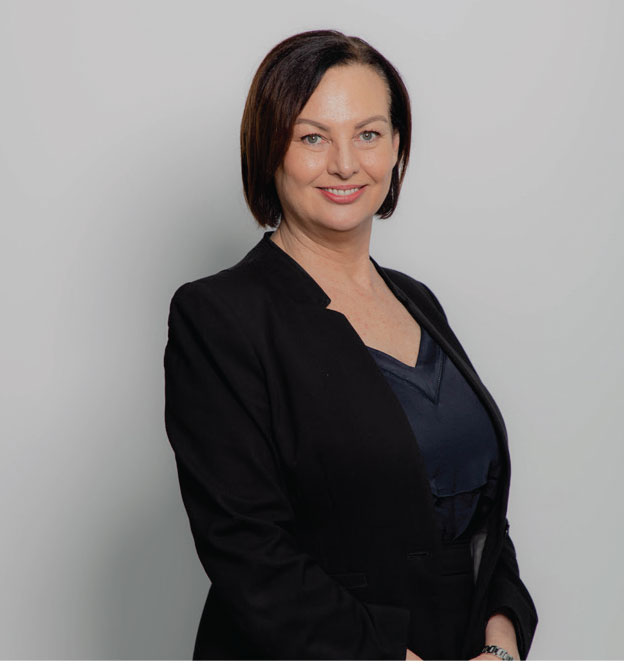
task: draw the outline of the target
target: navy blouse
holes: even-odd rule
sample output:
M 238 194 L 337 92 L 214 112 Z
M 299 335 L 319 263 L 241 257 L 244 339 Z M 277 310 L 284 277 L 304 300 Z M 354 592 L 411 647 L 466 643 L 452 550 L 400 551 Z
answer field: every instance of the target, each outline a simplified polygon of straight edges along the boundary
M 475 393 L 451 360 L 424 327 L 421 325 L 421 342 L 416 366 L 411 366 L 378 349 L 367 347 L 398 398 L 405 411 L 424 461 L 429 479 L 442 541 L 449 542 L 461 536 L 468 536 L 479 527 L 491 507 L 500 471 L 497 439 L 490 417 Z

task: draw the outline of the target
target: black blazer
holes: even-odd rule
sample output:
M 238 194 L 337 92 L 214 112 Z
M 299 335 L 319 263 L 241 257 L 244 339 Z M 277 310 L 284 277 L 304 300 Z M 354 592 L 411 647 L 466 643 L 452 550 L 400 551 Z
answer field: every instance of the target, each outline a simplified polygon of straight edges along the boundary
M 179 287 L 172 299 L 169 317 L 169 337 L 164 356 L 167 433 L 175 454 L 180 486 L 198 555 L 212 583 L 198 629 L 193 659 L 405 659 L 410 613 L 405 580 L 408 566 L 420 566 L 422 575 L 435 574 L 438 548 L 434 534 L 434 507 L 424 464 L 404 410 L 358 334 L 342 313 L 326 308 L 331 299 L 296 261 L 269 239 L 273 231 L 268 231 L 236 265 Z M 498 608 L 505 608 L 514 620 L 522 659 L 528 654 L 538 620 L 532 599 L 521 579 L 506 517 L 510 472 L 507 436 L 502 416 L 449 325 L 442 307 L 426 285 L 397 270 L 381 267 L 370 258 L 389 288 L 454 361 L 487 408 L 497 432 L 504 468 L 499 493 L 485 532 L 473 542 L 476 582 L 469 632 L 464 647 L 466 660 L 481 651 L 487 617 Z

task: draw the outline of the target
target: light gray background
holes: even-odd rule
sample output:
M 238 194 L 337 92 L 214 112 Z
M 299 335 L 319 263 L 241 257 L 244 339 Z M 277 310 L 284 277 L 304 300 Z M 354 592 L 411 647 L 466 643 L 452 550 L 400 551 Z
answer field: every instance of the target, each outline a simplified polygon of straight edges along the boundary
M 398 210 L 389 221 L 375 221 L 371 253 L 379 262 L 425 281 L 440 298 L 455 331 L 502 410 L 509 430 L 513 469 L 509 517 L 523 577 L 537 604 L 540 620 L 531 655 L 533 659 L 621 659 L 624 611 L 622 467 L 623 337 L 624 2 L 600 0 L 329 2 L 32 1 L 0 2 L 0 179 L 2 320 L 0 346 L 2 385 L 1 448 L 0 657 L 16 659 L 189 659 L 209 582 L 196 556 L 163 423 L 163 355 L 169 299 L 178 285 L 236 263 L 262 236 L 244 205 L 239 171 L 238 128 L 248 85 L 264 54 L 281 39 L 301 30 L 332 27 L 367 38 L 399 68 L 409 89 L 414 107 L 413 155 Z

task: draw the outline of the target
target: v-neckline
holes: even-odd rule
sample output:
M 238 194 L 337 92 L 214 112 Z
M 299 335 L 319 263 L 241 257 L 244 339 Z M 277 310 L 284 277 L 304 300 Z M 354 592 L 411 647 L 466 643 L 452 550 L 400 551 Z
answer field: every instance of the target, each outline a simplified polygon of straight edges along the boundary
M 411 370 L 421 366 L 422 365 L 423 347 L 424 346 L 423 339 L 426 333 L 423 327 L 420 325 L 420 332 L 421 330 L 418 353 L 415 365 L 408 364 L 400 360 L 394 356 L 374 347 L 366 345 L 366 348 L 376 354 L 386 358 L 400 367 L 403 367 Z
M 438 402 L 443 369 L 446 357 L 441 348 L 425 328 L 421 325 L 421 337 L 418 357 L 415 366 L 409 365 L 389 354 L 369 346 L 366 347 L 375 360 L 382 372 L 390 374 L 422 392 L 433 404 Z

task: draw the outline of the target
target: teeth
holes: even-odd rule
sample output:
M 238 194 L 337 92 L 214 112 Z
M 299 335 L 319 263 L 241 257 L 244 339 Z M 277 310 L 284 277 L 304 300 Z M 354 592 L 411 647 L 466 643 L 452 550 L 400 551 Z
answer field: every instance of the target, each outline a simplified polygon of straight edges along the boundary
M 345 190 L 341 190 L 332 188 L 325 188 L 323 189 L 335 195 L 342 196 L 346 196 L 354 193 L 360 189 L 360 187 L 356 187 L 354 188 Z

